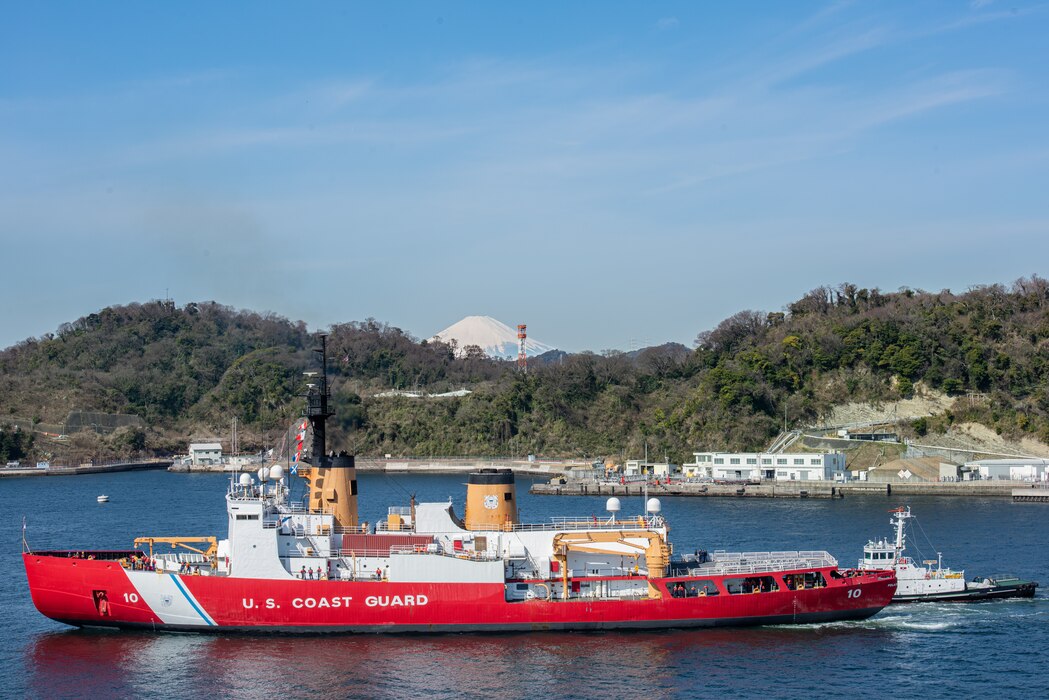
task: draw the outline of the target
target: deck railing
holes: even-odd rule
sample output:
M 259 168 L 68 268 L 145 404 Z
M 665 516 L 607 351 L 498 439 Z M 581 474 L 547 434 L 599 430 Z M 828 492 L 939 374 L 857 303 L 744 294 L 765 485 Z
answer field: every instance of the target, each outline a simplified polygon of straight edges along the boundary
M 826 551 L 795 551 L 730 553 L 716 550 L 709 561 L 703 562 L 689 568 L 689 576 L 700 576 L 714 574 L 750 574 L 768 571 L 779 571 L 836 567 L 838 561 Z
M 541 523 L 521 523 L 507 524 L 501 527 L 492 526 L 492 531 L 513 532 L 566 531 L 644 529 L 660 528 L 665 525 L 665 521 L 659 516 L 644 517 L 638 516 L 631 518 L 618 519 L 613 522 L 608 519 L 596 519 L 591 516 L 581 516 L 577 517 L 553 518 L 551 522 Z M 391 532 L 387 520 L 383 520 L 376 523 L 376 532 Z M 403 523 L 399 531 L 408 532 L 414 532 L 414 527 Z
M 584 516 L 578 517 L 552 518 L 550 523 L 516 523 L 506 529 L 513 532 L 524 531 L 591 530 L 618 530 L 638 528 L 658 528 L 664 525 L 663 519 L 658 516 L 645 517 L 641 516 L 619 519 L 613 521 L 609 519 L 598 519 Z
M 339 558 L 355 557 L 360 558 L 385 558 L 390 556 L 417 555 L 444 556 L 453 558 L 480 561 L 494 561 L 502 559 L 500 555 L 486 552 L 460 551 L 449 551 L 437 545 L 393 545 L 388 548 L 374 549 L 343 549 L 333 550 L 331 556 Z

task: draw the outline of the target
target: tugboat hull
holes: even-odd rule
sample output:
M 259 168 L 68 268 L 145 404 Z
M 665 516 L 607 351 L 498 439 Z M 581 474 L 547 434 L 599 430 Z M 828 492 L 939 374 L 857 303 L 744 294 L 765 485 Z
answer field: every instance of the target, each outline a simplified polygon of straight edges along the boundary
M 892 600 L 892 604 L 930 602 L 976 602 L 1012 598 L 1034 598 L 1038 582 L 1013 580 L 1007 582 L 995 582 L 986 586 L 967 586 L 965 590 L 946 593 L 903 595 L 895 595 Z

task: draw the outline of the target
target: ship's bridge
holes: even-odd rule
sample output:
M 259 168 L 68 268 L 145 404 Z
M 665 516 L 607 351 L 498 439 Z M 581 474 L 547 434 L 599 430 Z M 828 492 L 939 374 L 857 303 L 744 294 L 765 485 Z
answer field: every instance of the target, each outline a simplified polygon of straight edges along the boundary
M 858 563 L 859 568 L 870 569 L 886 569 L 893 568 L 897 563 L 898 552 L 894 542 L 887 540 L 871 540 L 864 546 L 863 557 Z M 899 562 L 907 563 L 907 557 L 900 557 Z

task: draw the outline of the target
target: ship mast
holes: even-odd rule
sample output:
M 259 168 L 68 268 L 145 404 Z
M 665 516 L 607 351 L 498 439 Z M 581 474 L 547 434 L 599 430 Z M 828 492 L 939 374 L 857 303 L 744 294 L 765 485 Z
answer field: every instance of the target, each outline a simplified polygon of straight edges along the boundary
M 907 518 L 911 517 L 909 507 L 905 508 L 901 507 L 892 511 L 895 515 L 895 519 L 889 522 L 896 526 L 896 537 L 895 546 L 897 557 L 901 554 L 905 547 L 905 522 Z
M 321 355 L 322 370 L 320 377 L 319 384 L 310 384 L 306 395 L 307 401 L 307 411 L 306 416 L 310 423 L 313 430 L 313 436 L 311 454 L 309 460 L 314 467 L 323 467 L 327 458 L 326 451 L 326 420 L 335 413 L 330 410 L 328 405 L 330 394 L 327 377 L 326 334 L 319 334 L 320 347 L 312 349 Z
M 330 391 L 327 374 L 326 334 L 319 334 L 320 347 L 313 350 L 321 355 L 321 371 L 318 383 L 308 383 L 306 417 L 313 428 L 313 440 L 308 461 L 310 466 L 299 473 L 309 481 L 308 507 L 311 512 L 332 514 L 335 527 L 358 528 L 357 485 L 354 457 L 345 452 L 326 454 L 326 419 L 334 414 L 329 405 Z M 307 373 L 312 379 L 317 373 Z

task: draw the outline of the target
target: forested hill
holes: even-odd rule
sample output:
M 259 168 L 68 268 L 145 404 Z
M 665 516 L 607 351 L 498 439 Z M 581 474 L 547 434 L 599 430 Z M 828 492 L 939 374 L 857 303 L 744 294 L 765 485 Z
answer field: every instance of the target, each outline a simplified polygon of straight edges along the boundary
M 467 454 L 640 455 L 647 442 L 650 452 L 680 460 L 698 448 L 760 448 L 784 426 L 818 423 L 836 403 L 895 400 L 925 386 L 959 396 L 978 391 L 981 400 L 958 401 L 951 410 L 915 426 L 918 431 L 945 429 L 952 421 L 977 421 L 1009 437 L 1030 436 L 1049 443 L 1049 282 L 1034 276 L 1012 284 L 976 288 L 962 294 L 906 290 L 890 294 L 846 284 L 818 288 L 776 313 L 742 311 L 697 337 L 695 351 L 672 344 L 630 355 L 615 352 L 575 354 L 534 363 L 524 375 L 511 363 L 489 360 L 473 347 L 460 354 L 446 344 L 420 342 L 400 330 L 371 320 L 332 326 L 328 340 L 336 416 L 332 431 L 335 444 L 363 454 L 463 455 Z M 302 374 L 313 367 L 315 341 L 302 323 L 207 303 L 152 302 L 105 309 L 60 327 L 55 334 L 25 341 L 0 353 L 0 458 L 68 451 L 96 457 L 140 451 L 184 450 L 187 439 L 228 434 L 231 418 L 237 417 L 245 449 L 268 447 L 302 408 Z M 148 427 L 125 426 L 102 438 L 79 432 L 58 445 L 40 437 L 42 426 L 60 426 L 74 410 L 138 415 Z M 391 389 L 438 393 L 462 387 L 473 393 L 452 399 L 376 396 Z M 34 445 L 27 439 L 30 422 L 38 437 Z

